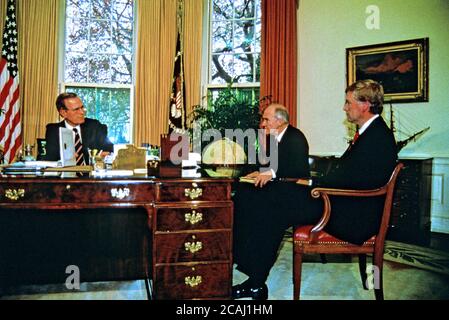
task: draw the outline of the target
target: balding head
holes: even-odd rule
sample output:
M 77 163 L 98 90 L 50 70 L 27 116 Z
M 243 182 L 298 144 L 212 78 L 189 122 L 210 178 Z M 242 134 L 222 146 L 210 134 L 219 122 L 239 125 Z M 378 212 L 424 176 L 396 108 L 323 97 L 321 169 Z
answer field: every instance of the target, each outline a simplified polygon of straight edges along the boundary
M 289 116 L 288 111 L 285 106 L 280 104 L 274 103 L 269 105 L 264 109 L 262 117 L 262 128 L 266 129 L 268 134 L 270 130 L 275 130 L 279 133 L 287 127 L 289 123 Z

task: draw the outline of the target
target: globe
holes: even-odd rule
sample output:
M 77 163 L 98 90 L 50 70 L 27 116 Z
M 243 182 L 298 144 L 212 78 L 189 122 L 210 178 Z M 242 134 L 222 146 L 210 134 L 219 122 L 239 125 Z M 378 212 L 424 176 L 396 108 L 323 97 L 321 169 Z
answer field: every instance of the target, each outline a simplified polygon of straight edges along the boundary
M 241 169 L 238 167 L 245 164 L 247 160 L 246 154 L 242 146 L 235 142 L 227 138 L 225 138 L 212 142 L 206 146 L 202 154 L 202 163 L 206 165 L 205 170 L 210 177 L 239 177 Z

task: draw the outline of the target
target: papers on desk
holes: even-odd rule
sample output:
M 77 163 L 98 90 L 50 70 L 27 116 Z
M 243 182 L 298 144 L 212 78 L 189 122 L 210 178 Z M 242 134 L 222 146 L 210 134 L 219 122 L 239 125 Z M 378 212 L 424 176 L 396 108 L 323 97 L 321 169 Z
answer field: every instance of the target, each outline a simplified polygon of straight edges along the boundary
M 45 168 L 44 171 L 47 172 L 88 172 L 92 171 L 92 166 L 88 165 L 90 166 L 73 166 L 57 167 L 53 167 Z
M 3 174 L 12 174 L 16 175 L 27 174 L 40 174 L 45 168 L 50 167 L 54 167 L 58 166 L 58 161 L 25 161 L 23 162 L 15 162 L 11 164 L 5 165 L 1 167 Z
M 248 183 L 254 184 L 255 182 L 255 178 L 243 176 L 244 177 L 240 177 L 239 180 L 239 182 Z
M 99 171 L 92 171 L 92 175 L 95 177 L 109 177 L 128 176 L 132 176 L 134 175 L 134 171 L 132 170 L 103 170 Z

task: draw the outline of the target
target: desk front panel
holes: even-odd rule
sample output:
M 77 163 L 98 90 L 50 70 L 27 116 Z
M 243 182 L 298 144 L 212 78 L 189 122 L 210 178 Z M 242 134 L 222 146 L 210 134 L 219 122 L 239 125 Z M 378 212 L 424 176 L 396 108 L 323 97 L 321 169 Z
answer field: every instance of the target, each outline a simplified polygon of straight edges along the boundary
M 154 199 L 154 182 L 139 183 L 125 180 L 121 181 L 97 181 L 93 180 L 85 181 L 68 181 L 61 180 L 49 182 L 43 181 L 20 181 L 20 178 L 15 180 L 5 181 L 0 180 L 0 206 L 8 206 L 18 204 L 44 204 L 77 204 L 81 203 L 90 204 L 101 203 L 105 204 L 112 203 L 151 203 Z

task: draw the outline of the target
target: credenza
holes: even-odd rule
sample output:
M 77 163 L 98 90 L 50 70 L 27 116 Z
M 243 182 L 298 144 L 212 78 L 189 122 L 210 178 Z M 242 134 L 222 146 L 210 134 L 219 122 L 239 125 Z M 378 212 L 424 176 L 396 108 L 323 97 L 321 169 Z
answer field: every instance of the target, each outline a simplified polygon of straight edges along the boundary
M 79 270 L 81 282 L 119 280 L 147 279 L 150 296 L 155 299 L 230 299 L 232 282 L 232 239 L 233 205 L 231 199 L 231 179 L 221 178 L 162 178 L 138 177 L 103 178 L 85 177 L 64 178 L 54 177 L 4 177 L 0 177 L 0 286 L 6 286 L 21 284 L 64 283 L 68 276 L 67 266 L 76 266 Z

